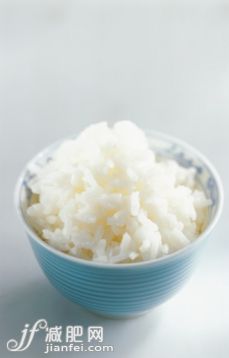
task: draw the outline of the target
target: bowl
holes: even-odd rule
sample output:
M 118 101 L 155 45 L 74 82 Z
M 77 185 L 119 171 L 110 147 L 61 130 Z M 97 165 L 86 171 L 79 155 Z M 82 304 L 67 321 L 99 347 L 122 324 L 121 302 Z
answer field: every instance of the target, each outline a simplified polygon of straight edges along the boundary
M 27 164 L 18 181 L 15 194 L 16 206 L 18 214 L 21 219 L 35 255 L 44 273 L 53 286 L 68 299 L 95 313 L 105 316 L 116 318 L 121 318 L 137 316 L 147 312 L 166 301 L 178 292 L 190 276 L 203 248 L 214 228 L 221 214 L 223 203 L 223 193 L 221 181 L 216 171 L 210 162 L 197 150 L 182 141 L 170 136 L 156 132 L 148 131 L 147 134 L 151 148 L 160 156 L 174 159 L 184 167 L 196 167 L 196 179 L 202 187 L 206 194 L 211 200 L 212 204 L 209 210 L 208 225 L 198 238 L 186 247 L 166 256 L 150 261 L 125 264 L 110 264 L 88 261 L 70 256 L 50 246 L 37 235 L 27 220 L 25 212 L 31 193 L 28 187 L 28 182 L 33 175 L 34 165 L 43 165 L 49 160 L 52 153 L 61 142 L 55 143 L 41 152 Z

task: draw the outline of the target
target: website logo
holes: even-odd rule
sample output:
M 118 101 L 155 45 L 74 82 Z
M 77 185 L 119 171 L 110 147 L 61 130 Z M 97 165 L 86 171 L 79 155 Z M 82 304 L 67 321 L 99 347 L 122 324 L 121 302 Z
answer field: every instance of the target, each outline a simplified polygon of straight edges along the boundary
M 31 326 L 27 322 L 21 332 L 21 336 L 19 340 L 11 339 L 7 342 L 7 349 L 12 352 L 19 352 L 27 350 L 31 345 L 36 333 L 40 331 L 44 331 L 44 353 L 47 354 L 50 352 L 69 352 L 76 351 L 81 352 L 85 351 L 98 352 L 104 351 L 109 352 L 113 352 L 114 350 L 113 346 L 109 345 L 103 345 L 103 327 L 101 326 L 88 326 L 86 330 L 82 325 L 69 325 L 65 327 L 61 326 L 49 326 L 47 320 L 43 319 L 39 319 Z

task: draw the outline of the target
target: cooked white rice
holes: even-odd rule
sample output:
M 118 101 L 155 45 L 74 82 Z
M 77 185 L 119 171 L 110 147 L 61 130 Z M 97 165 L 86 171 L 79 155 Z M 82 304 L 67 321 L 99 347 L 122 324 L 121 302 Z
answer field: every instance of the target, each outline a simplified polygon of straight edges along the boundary
M 85 129 L 76 139 L 65 141 L 54 153 L 51 160 L 43 167 L 38 170 L 34 178 L 30 181 L 29 186 L 33 194 L 30 205 L 27 211 L 30 222 L 42 239 L 55 248 L 74 256 L 88 260 L 111 263 L 134 262 L 154 259 L 173 252 L 182 248 L 197 238 L 206 225 L 209 201 L 202 190 L 197 186 L 195 178 L 195 168 L 185 169 L 172 160 L 156 158 L 155 154 L 150 148 L 143 131 L 131 122 L 124 121 L 116 123 L 111 129 L 104 122 L 93 125 Z

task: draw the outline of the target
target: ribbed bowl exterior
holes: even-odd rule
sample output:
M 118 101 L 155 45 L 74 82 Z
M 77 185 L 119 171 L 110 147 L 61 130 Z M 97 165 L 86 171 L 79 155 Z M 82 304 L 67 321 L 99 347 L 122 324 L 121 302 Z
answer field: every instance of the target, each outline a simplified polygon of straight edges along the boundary
M 49 280 L 57 290 L 61 292 L 68 299 L 96 313 L 106 316 L 118 318 L 136 316 L 144 313 L 167 300 L 177 292 L 183 285 L 189 276 L 196 258 L 196 254 L 195 250 L 189 251 L 170 260 L 162 260 L 157 263 L 153 262 L 146 265 L 140 265 L 120 267 L 108 267 L 88 265 L 81 262 L 72 261 L 63 256 L 60 256 L 49 250 L 29 236 L 32 247 L 40 265 Z

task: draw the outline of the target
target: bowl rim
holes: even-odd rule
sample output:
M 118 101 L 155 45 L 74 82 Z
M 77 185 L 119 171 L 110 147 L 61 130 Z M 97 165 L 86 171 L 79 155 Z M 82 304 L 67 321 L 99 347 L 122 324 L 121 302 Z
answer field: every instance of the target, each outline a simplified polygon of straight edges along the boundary
M 222 182 L 218 173 L 213 164 L 208 160 L 206 156 L 187 142 L 169 134 L 155 130 L 144 130 L 147 136 L 153 137 L 172 143 L 177 144 L 195 155 L 208 169 L 211 173 L 215 181 L 218 192 L 218 205 L 213 220 L 208 224 L 206 228 L 196 239 L 186 246 L 172 253 L 155 259 L 131 263 L 111 263 L 92 261 L 87 260 L 76 257 L 63 252 L 53 247 L 40 238 L 39 236 L 32 228 L 26 220 L 22 211 L 20 196 L 24 178 L 27 168 L 40 157 L 49 152 L 53 147 L 57 147 L 59 145 L 65 140 L 77 137 L 78 134 L 68 136 L 56 141 L 55 142 L 39 151 L 32 159 L 27 162 L 18 178 L 15 188 L 14 197 L 14 202 L 18 216 L 25 230 L 29 236 L 31 238 L 38 244 L 55 255 L 72 262 L 82 265 L 96 268 L 119 269 L 126 269 L 139 268 L 158 265 L 172 261 L 179 257 L 184 256 L 193 251 L 196 246 L 199 246 L 202 241 L 208 237 L 215 227 L 222 213 L 224 200 L 224 194 Z

